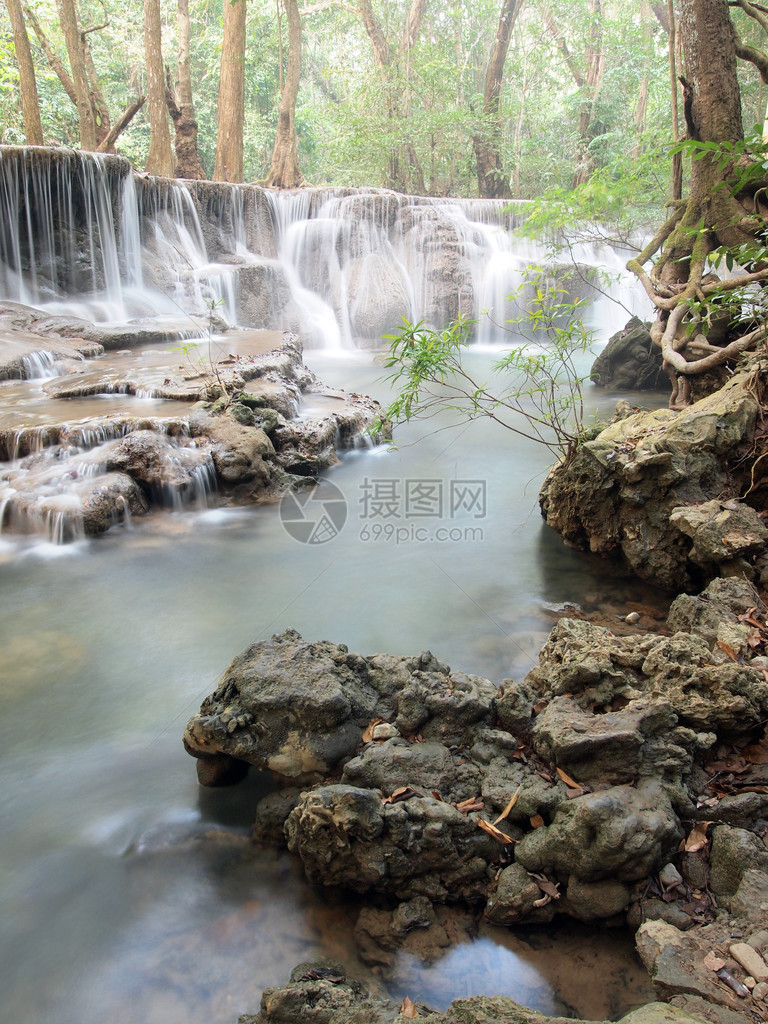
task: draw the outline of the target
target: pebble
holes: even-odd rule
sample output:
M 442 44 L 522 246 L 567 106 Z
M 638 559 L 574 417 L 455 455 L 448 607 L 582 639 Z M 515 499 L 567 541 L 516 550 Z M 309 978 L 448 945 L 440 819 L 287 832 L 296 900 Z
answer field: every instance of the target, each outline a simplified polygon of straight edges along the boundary
M 751 945 L 742 942 L 732 944 L 729 948 L 730 955 L 743 967 L 746 973 L 754 978 L 756 982 L 768 982 L 768 965 L 759 954 Z
M 640 614 L 636 612 L 631 612 L 627 614 L 624 621 L 628 624 L 635 624 L 639 622 L 640 618 Z
M 373 728 L 372 735 L 373 740 L 386 740 L 400 735 L 397 729 L 392 723 L 380 723 Z
M 755 987 L 752 993 L 754 999 L 762 1000 L 768 996 L 768 982 L 759 982 Z

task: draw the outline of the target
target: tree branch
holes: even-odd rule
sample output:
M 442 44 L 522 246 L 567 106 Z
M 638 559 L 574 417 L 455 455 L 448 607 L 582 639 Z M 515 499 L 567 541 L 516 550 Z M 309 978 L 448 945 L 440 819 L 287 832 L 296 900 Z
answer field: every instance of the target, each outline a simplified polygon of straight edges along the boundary
M 36 37 L 47 58 L 52 69 L 59 79 L 65 91 L 73 104 L 77 105 L 77 97 L 73 80 L 63 63 L 56 53 L 36 17 L 34 11 L 26 4 L 24 10 L 26 16 L 33 29 Z
M 97 148 L 96 152 L 107 152 L 112 149 L 117 139 L 129 124 L 135 115 L 141 108 L 147 99 L 146 95 L 142 95 L 130 104 L 113 126 Z

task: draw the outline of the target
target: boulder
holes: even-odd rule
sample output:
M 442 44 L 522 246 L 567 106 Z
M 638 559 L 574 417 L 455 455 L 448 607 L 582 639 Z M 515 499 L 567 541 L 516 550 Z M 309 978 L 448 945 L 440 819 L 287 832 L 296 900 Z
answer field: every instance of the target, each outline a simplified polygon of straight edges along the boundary
M 671 387 L 669 378 L 663 369 L 661 350 L 651 339 L 649 326 L 636 317 L 632 317 L 622 330 L 615 333 L 593 363 L 590 374 L 591 381 L 599 387 L 619 391 L 658 390 L 669 392 Z

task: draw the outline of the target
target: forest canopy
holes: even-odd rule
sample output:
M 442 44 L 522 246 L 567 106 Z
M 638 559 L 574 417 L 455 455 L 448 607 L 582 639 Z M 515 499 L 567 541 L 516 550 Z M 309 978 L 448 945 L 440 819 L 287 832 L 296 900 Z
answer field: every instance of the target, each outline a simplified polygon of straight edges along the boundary
M 599 171 L 606 182 L 623 177 L 629 165 L 643 165 L 643 193 L 653 190 L 663 202 L 668 188 L 668 145 L 675 139 L 669 65 L 670 26 L 668 1 L 628 3 L 618 0 L 297 0 L 48 0 L 5 0 L 0 41 L 0 143 L 15 145 L 31 141 L 121 152 L 139 168 L 161 173 L 286 184 L 382 186 L 420 194 L 534 198 L 549 188 L 567 190 Z M 767 96 L 756 65 L 742 62 L 739 73 L 745 124 L 762 124 Z M 290 167 L 273 167 L 276 134 L 280 123 L 297 149 Z M 24 117 L 35 87 L 42 136 L 30 140 Z M 745 44 L 754 43 L 762 28 L 738 8 L 734 15 Z M 22 28 L 27 39 L 34 82 L 25 81 Z M 196 172 L 179 157 L 179 143 L 195 150 Z M 131 117 L 114 140 L 102 145 L 124 114 Z M 173 150 L 153 136 L 166 131 Z M 84 80 L 78 100 L 78 64 Z

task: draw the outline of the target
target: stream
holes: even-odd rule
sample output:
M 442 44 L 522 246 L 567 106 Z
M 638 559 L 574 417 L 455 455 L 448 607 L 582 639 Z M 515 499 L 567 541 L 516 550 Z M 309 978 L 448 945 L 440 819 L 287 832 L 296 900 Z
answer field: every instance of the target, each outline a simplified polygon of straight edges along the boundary
M 249 644 L 290 627 L 309 639 L 341 642 L 362 653 L 415 654 L 427 648 L 454 668 L 500 680 L 527 673 L 563 605 L 576 603 L 610 624 L 635 609 L 650 620 L 665 614 L 665 600 L 642 585 L 616 577 L 605 563 L 568 549 L 540 520 L 536 499 L 551 454 L 482 420 L 450 429 L 447 417 L 398 430 L 398 448 L 359 446 L 324 477 L 335 488 L 337 517 L 321 543 L 301 543 L 281 501 L 244 508 L 219 507 L 215 499 L 175 511 L 159 510 L 93 539 L 55 545 L 43 535 L 0 532 L 0 696 L 0 1022 L 50 1024 L 234 1024 L 239 1013 L 256 1011 L 264 987 L 284 983 L 295 964 L 320 955 L 333 956 L 375 991 L 388 991 L 383 979 L 357 960 L 353 928 L 364 898 L 310 889 L 290 854 L 256 847 L 248 840 L 253 806 L 272 783 L 255 774 L 233 790 L 202 790 L 180 741 L 186 720 L 213 689 L 231 659 Z M 327 385 L 389 400 L 383 369 L 368 350 L 402 314 L 447 318 L 495 306 L 500 317 L 531 253 L 514 245 L 504 205 L 375 194 L 277 196 L 260 190 L 198 183 L 194 201 L 182 186 L 133 177 L 125 160 L 3 148 L 0 154 L 4 209 L 0 227 L 0 298 L 108 322 L 194 311 L 196 331 L 214 307 L 240 326 L 299 329 L 310 344 L 305 361 Z M 461 941 L 430 967 L 400 958 L 389 992 L 441 1007 L 469 993 L 506 994 L 541 1011 L 594 1019 L 616 1017 L 653 996 L 627 933 L 570 925 L 514 931 L 481 924 L 476 938 Z M 33 425 L 125 410 L 145 417 L 171 415 L 180 403 L 116 394 L 54 401 L 34 379 L 1 382 L 0 423 Z M 102 355 L 91 366 L 100 370 L 166 367 L 180 358 L 173 343 Z M 500 352 L 498 338 L 482 333 L 467 358 L 480 375 Z M 589 391 L 588 401 L 609 416 L 620 396 Z M 619 326 L 593 304 L 602 342 Z M 300 415 L 312 415 L 320 398 L 309 395 Z
M 399 449 L 363 448 L 348 452 L 327 477 L 344 495 L 347 515 L 342 531 L 327 543 L 301 544 L 287 532 L 277 502 L 253 508 L 161 511 L 98 539 L 56 547 L 39 538 L 1 537 L 3 671 L 0 947 L 3 997 L 0 1019 L 39 1022 L 233 1022 L 240 1012 L 256 1010 L 263 987 L 283 982 L 292 966 L 319 953 L 339 957 L 355 972 L 354 919 L 361 900 L 308 889 L 290 855 L 249 846 L 249 810 L 266 784 L 256 776 L 234 790 L 201 790 L 180 740 L 185 720 L 213 688 L 230 659 L 251 642 L 292 626 L 307 638 L 340 641 L 362 652 L 415 653 L 427 647 L 452 666 L 500 680 L 525 675 L 551 627 L 553 608 L 572 602 L 619 617 L 636 604 L 661 607 L 657 595 L 607 574 L 605 564 L 569 550 L 541 522 L 535 502 L 548 453 L 485 422 L 437 433 L 432 423 L 411 425 L 398 433 Z M 597 1018 L 617 1015 L 652 996 L 627 936 L 575 927 L 514 932 L 485 926 L 474 943 L 460 945 L 429 969 L 402 964 L 409 995 L 440 1006 L 470 992 L 502 992 L 546 1012 Z M 306 361 L 327 384 L 387 397 L 381 369 L 369 354 L 313 352 Z M 451 513 L 458 485 L 475 495 Z M 358 975 L 371 985 L 381 984 L 359 963 Z M 405 505 L 408 494 L 432 505 Z M 609 411 L 617 396 L 599 399 Z M 480 364 L 491 355 L 472 353 Z

